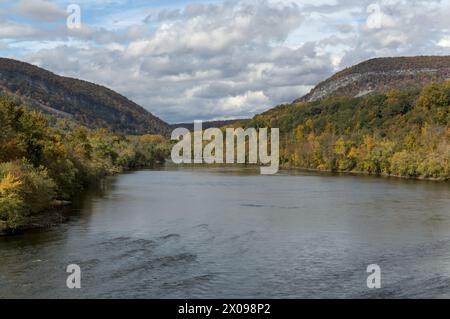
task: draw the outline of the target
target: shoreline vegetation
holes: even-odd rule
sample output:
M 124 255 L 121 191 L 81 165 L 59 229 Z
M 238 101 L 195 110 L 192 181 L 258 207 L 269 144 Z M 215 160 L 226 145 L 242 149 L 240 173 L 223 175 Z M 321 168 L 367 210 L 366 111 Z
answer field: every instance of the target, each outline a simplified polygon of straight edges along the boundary
M 393 90 L 384 94 L 374 93 L 361 97 L 334 97 L 314 102 L 295 102 L 291 104 L 278 106 L 251 119 L 234 123 L 233 127 L 256 128 L 269 127 L 280 128 L 280 168 L 300 168 L 320 171 L 358 173 L 388 176 L 402 178 L 448 181 L 450 176 L 450 81 L 442 83 L 435 83 L 425 86 L 421 89 L 415 88 L 400 90 Z
M 2 95 L 0 99 L 0 189 L 0 233 L 10 233 L 37 223 L 38 216 L 49 221 L 42 224 L 51 223 L 54 218 L 58 219 L 57 214 L 48 213 L 70 203 L 71 199 L 90 185 L 94 184 L 106 176 L 140 168 L 149 168 L 165 159 L 170 153 L 170 146 L 166 139 L 159 135 L 127 136 L 122 134 L 112 133 L 105 129 L 90 129 L 67 119 L 50 119 L 41 113 L 17 106 L 11 98 Z
M 431 177 L 409 176 L 401 176 L 397 175 L 381 173 L 372 173 L 361 171 L 347 171 L 325 170 L 316 168 L 298 167 L 286 165 L 281 165 L 279 171 L 282 172 L 284 171 L 293 172 L 297 171 L 302 172 L 311 172 L 316 173 L 319 175 L 323 174 L 337 176 L 358 176 L 379 177 L 400 179 L 421 181 L 440 182 L 447 182 L 449 178 L 435 178 Z M 260 167 L 259 164 L 237 164 L 214 163 L 212 164 L 207 164 L 207 168 L 239 168 L 243 169 L 248 168 L 253 168 L 258 175 L 260 175 L 259 170 Z M 205 164 L 196 164 L 192 163 L 188 164 L 186 163 L 184 164 L 170 164 L 170 167 L 193 168 L 191 169 L 201 168 L 205 168 Z
M 371 173 L 363 171 L 354 171 L 356 170 L 348 171 L 344 171 L 322 170 L 318 169 L 301 167 L 284 166 L 279 167 L 283 170 L 289 170 L 287 171 L 297 170 L 307 172 L 312 172 L 323 173 L 343 175 L 349 175 L 347 176 L 354 175 L 364 176 L 379 177 L 392 178 L 410 180 L 424 181 L 439 182 L 444 182 L 448 181 L 448 178 L 437 178 L 429 177 L 411 176 L 407 176 L 395 175 L 384 173 Z

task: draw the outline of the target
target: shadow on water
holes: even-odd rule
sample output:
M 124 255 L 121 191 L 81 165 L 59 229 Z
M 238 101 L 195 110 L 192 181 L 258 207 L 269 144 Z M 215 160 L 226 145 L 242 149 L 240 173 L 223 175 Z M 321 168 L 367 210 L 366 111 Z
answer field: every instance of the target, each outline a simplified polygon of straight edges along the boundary
M 69 227 L 71 223 L 76 223 L 81 220 L 88 221 L 93 211 L 92 209 L 95 202 L 104 198 L 112 191 L 114 191 L 117 176 L 113 176 L 104 179 L 88 187 L 81 193 L 75 196 L 72 200 L 72 204 L 68 206 L 64 206 L 54 210 L 56 213 L 62 215 L 63 217 L 59 223 L 56 223 L 48 227 L 42 227 L 20 231 L 9 236 L 0 236 L 0 249 L 5 244 L 18 242 L 23 244 L 38 245 L 40 240 L 46 241 L 45 234 L 49 234 L 52 239 L 52 234 L 63 234 L 65 230 Z M 53 211 L 45 212 L 45 214 L 51 214 Z

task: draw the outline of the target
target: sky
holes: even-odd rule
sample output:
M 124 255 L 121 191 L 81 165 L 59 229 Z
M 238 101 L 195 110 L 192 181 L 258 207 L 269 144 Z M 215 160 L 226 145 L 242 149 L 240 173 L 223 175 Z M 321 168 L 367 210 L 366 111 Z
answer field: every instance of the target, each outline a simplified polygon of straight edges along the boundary
M 40 66 L 60 75 L 73 77 L 104 85 L 126 96 L 169 123 L 190 122 L 194 120 L 215 120 L 249 117 L 279 104 L 291 102 L 337 71 L 373 57 L 428 55 L 450 55 L 450 0 L 237 0 L 213 1 L 71 0 L 0 0 L 0 56 L 21 60 Z M 68 5 L 76 5 L 80 10 L 79 15 Z

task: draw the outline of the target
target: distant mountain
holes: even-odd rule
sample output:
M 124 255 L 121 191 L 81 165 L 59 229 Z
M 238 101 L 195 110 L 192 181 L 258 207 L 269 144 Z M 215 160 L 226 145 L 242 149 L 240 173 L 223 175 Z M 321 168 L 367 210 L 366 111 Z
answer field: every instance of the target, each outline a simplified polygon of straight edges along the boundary
M 202 122 L 202 129 L 215 128 L 220 128 L 226 126 L 233 126 L 236 122 L 245 121 L 247 120 L 243 119 L 234 119 L 232 120 L 228 120 L 208 121 Z M 193 131 L 194 129 L 194 123 L 193 122 L 189 123 L 170 124 L 171 129 L 182 128 L 180 127 L 185 128 L 189 130 L 189 131 Z
M 304 101 L 309 102 L 315 101 L 330 97 L 343 96 L 356 97 L 365 95 L 372 92 L 384 93 L 394 89 L 403 89 L 413 87 L 417 88 L 432 82 L 441 82 L 450 79 L 450 56 L 420 56 L 416 57 L 375 58 L 343 70 L 337 73 L 328 79 L 318 84 L 310 93 L 295 101 L 296 102 Z
M 27 63 L 5 58 L 0 58 L 0 92 L 14 97 L 30 107 L 60 116 L 72 118 L 78 122 L 92 128 L 107 128 L 113 131 L 128 134 L 167 134 L 170 130 L 169 125 L 140 106 L 121 95 L 105 87 L 81 80 L 59 76 L 46 70 Z

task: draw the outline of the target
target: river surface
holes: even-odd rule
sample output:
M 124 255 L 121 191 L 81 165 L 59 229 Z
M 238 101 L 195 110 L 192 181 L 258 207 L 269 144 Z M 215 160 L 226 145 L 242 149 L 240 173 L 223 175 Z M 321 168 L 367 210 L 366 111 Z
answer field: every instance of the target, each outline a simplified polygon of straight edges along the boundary
M 89 192 L 73 206 L 68 222 L 50 229 L 29 231 L 19 235 L 0 238 L 0 297 L 51 298 L 254 298 L 349 298 L 424 297 L 439 298 L 450 297 L 450 187 L 448 183 L 356 176 L 336 176 L 284 171 L 275 176 L 260 176 L 258 170 L 237 168 L 173 169 L 164 168 L 127 173 L 107 179 L 101 188 Z M 81 289 L 68 289 L 66 268 L 71 263 L 81 267 Z M 381 268 L 381 289 L 367 288 L 367 267 L 375 263 Z

